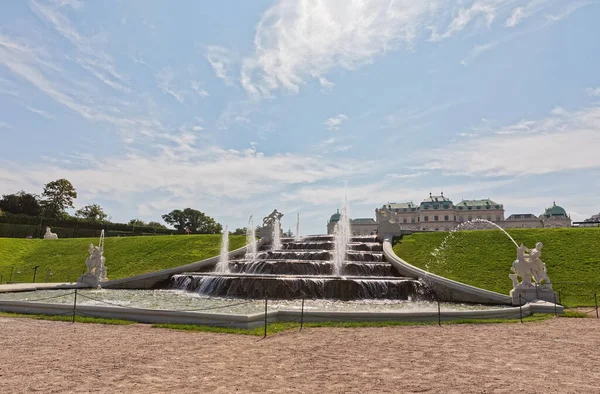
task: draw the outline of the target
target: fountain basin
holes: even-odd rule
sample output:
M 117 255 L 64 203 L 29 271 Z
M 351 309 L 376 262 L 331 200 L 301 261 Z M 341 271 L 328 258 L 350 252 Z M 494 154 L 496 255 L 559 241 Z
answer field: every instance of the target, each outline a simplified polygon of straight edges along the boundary
M 411 278 L 395 277 L 342 277 L 320 276 L 274 275 L 249 275 L 245 274 L 229 275 L 217 275 L 190 273 L 191 274 L 174 275 L 170 282 L 170 288 L 189 291 L 217 297 L 258 298 L 280 299 L 311 298 L 346 300 L 363 299 L 393 299 L 397 300 L 420 299 L 429 299 L 429 290 L 419 281 Z
M 311 275 L 316 276 L 333 274 L 333 263 L 328 261 L 285 260 L 237 260 L 229 262 L 229 272 L 233 273 L 254 274 L 295 275 Z M 345 262 L 343 266 L 343 271 L 345 275 L 358 276 L 394 276 L 395 272 L 391 264 L 386 262 Z

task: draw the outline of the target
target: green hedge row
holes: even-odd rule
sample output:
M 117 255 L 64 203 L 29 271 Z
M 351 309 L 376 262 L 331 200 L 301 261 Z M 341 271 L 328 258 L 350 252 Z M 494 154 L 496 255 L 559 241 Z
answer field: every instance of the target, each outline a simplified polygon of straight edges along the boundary
M 43 236 L 46 227 L 51 227 L 53 233 L 57 233 L 60 238 L 87 237 L 99 236 L 101 230 L 104 229 L 106 236 L 127 235 L 160 234 L 175 234 L 180 232 L 176 230 L 156 228 L 145 226 L 136 227 L 123 223 L 113 223 L 97 222 L 76 218 L 63 219 L 18 215 L 4 213 L 0 218 L 0 237 L 22 237 L 31 236 L 35 238 L 39 238 Z

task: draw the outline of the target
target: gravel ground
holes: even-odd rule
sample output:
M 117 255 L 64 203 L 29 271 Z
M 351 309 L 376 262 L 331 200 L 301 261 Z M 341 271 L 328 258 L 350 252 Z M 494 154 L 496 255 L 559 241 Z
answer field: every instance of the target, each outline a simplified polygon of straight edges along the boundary
M 600 393 L 600 320 L 559 318 L 542 322 L 521 324 L 459 325 L 345 329 L 333 328 L 306 329 L 301 332 L 284 332 L 263 340 L 258 337 L 156 329 L 146 325 L 117 326 L 43 321 L 28 319 L 0 318 L 0 393 L 108 392 L 112 393 L 197 392 L 362 392 L 525 393 Z

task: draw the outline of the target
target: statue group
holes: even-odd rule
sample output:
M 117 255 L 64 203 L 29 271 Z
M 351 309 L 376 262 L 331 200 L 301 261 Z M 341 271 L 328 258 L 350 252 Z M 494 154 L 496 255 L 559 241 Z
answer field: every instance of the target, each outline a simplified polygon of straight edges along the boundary
M 105 258 L 103 255 L 103 246 L 95 246 L 91 243 L 88 249 L 89 255 L 86 260 L 86 264 L 87 272 L 78 279 L 78 282 L 87 284 L 93 287 L 97 287 L 103 281 L 107 281 L 107 271 L 105 265 Z
M 513 298 L 513 304 L 524 303 L 536 299 L 554 302 L 555 298 L 550 279 L 548 276 L 545 263 L 541 260 L 541 256 L 543 244 L 539 241 L 532 250 L 521 244 L 517 249 L 517 258 L 513 263 L 511 269 L 512 273 L 509 276 L 513 283 L 513 290 L 510 291 Z M 517 281 L 520 276 L 521 282 Z

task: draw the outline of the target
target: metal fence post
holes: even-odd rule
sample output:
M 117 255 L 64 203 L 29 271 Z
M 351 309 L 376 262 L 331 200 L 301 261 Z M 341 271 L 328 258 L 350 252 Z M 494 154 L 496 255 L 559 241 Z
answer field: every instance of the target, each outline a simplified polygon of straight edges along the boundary
M 265 301 L 265 306 L 264 325 L 264 337 L 262 338 L 266 338 L 267 334 L 267 330 L 268 318 L 267 314 L 268 312 L 268 299 L 266 296 Z
M 302 301 L 301 311 L 300 324 L 300 330 L 298 331 L 301 331 L 303 327 L 303 322 L 304 308 L 304 304 L 305 300 L 303 296 Z
M 73 313 L 72 319 L 72 323 L 75 323 L 76 310 L 77 296 L 77 289 L 75 289 L 74 296 Z
M 34 270 L 33 279 L 33 283 L 37 282 L 36 281 L 37 269 L 38 271 L 39 266 L 36 266 L 32 269 Z
M 595 306 L 597 319 L 599 318 L 598 303 L 597 297 L 597 293 L 594 293 Z
M 523 323 L 523 319 L 522 306 L 522 297 L 520 293 L 519 296 L 519 300 L 520 316 L 520 322 Z

